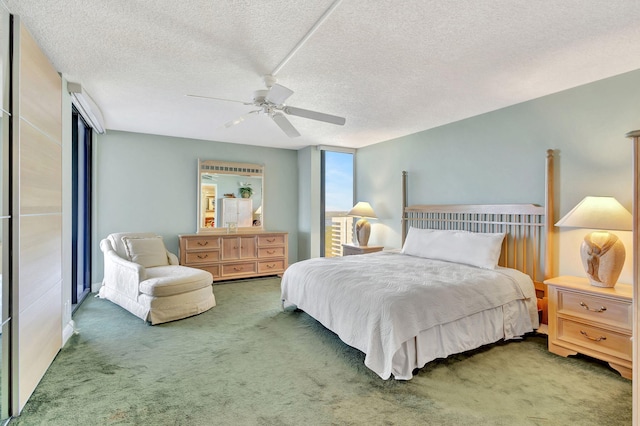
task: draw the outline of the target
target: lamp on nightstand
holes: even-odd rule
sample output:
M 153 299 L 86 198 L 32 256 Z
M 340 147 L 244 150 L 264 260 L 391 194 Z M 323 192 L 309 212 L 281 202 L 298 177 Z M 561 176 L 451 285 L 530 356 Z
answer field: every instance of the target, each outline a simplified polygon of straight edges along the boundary
M 355 226 L 356 234 L 359 246 L 367 246 L 370 234 L 370 225 L 367 219 L 376 219 L 377 217 L 371 206 L 368 202 L 358 202 L 347 214 L 347 216 L 360 217 Z
M 582 263 L 591 284 L 598 287 L 614 287 L 621 272 L 625 259 L 625 249 L 623 244 L 616 235 L 609 232 L 610 230 L 627 231 L 632 231 L 632 216 L 614 197 L 601 197 L 587 196 L 558 222 L 555 226 L 562 227 L 586 228 L 597 230 L 585 236 L 580 248 Z

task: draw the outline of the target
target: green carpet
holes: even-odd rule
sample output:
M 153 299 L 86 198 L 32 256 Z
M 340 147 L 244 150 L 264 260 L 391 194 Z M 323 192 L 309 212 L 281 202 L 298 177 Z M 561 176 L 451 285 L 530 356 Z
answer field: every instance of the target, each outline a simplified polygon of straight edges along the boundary
M 428 364 L 410 381 L 382 380 L 363 365 L 364 354 L 346 345 L 302 311 L 281 311 L 278 278 L 234 282 L 213 286 L 218 306 L 199 316 L 151 327 L 111 302 L 91 297 L 85 301 L 74 317 L 80 332 L 64 346 L 21 414 L 11 425 L 415 425 L 631 425 L 631 383 L 603 364 L 584 358 L 561 358 L 546 350 L 546 336 L 532 334 L 523 340 L 497 344 Z

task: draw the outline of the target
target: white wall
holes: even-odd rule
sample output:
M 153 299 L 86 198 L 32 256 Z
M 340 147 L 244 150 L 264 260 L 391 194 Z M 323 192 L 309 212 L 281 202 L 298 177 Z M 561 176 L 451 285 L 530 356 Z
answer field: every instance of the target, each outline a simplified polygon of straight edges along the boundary
M 640 128 L 640 70 L 611 78 L 394 140 L 359 149 L 357 155 L 357 199 L 370 201 L 380 220 L 373 223 L 370 244 L 399 247 L 401 243 L 400 231 L 401 203 L 401 170 L 409 171 L 409 203 L 527 203 L 544 204 L 544 188 L 545 150 L 557 149 L 556 170 L 556 221 L 587 195 L 612 195 L 631 211 L 632 188 L 631 142 L 624 136 L 628 131 Z M 560 230 L 555 255 L 559 274 L 584 275 L 579 256 L 580 239 L 589 231 L 583 230 Z M 623 240 L 627 249 L 627 260 L 620 281 L 632 283 L 631 232 L 616 232 Z
M 298 244 L 297 228 L 298 216 L 298 187 L 297 152 L 293 150 L 279 149 L 116 131 L 108 131 L 98 137 L 96 145 L 95 184 L 95 214 L 93 272 L 94 292 L 103 275 L 103 257 L 98 247 L 101 239 L 113 232 L 153 232 L 162 235 L 169 250 L 178 254 L 178 234 L 195 233 L 197 224 L 198 159 L 264 164 L 264 210 L 263 222 L 266 230 L 289 232 L 289 263 L 297 262 Z

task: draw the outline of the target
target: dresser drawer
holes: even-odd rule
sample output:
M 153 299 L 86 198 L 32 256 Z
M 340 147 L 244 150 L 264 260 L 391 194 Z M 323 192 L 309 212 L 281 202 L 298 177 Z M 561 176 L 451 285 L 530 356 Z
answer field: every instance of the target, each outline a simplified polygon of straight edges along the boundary
M 237 275 L 241 275 L 254 274 L 257 272 L 256 267 L 256 262 L 242 262 L 244 263 L 222 264 L 222 271 L 221 276 L 225 277 L 229 277 Z
M 258 249 L 258 258 L 280 257 L 284 257 L 285 253 L 285 251 L 284 247 L 262 247 Z
M 558 318 L 557 331 L 556 339 L 562 341 L 601 353 L 610 355 L 619 358 L 630 361 L 632 357 L 632 343 L 629 335 L 615 332 L 597 327 L 566 319 Z M 586 350 L 585 353 L 590 354 Z
M 258 245 L 259 247 L 279 245 L 284 245 L 285 241 L 285 235 L 279 234 L 281 235 L 262 235 L 258 236 Z
M 220 250 L 208 250 L 206 251 L 201 251 L 187 252 L 185 257 L 186 259 L 186 264 L 191 265 L 214 262 L 220 260 Z
M 614 326 L 628 330 L 632 330 L 632 306 L 630 302 L 618 299 L 612 299 L 596 295 L 558 289 L 557 300 L 557 313 L 595 321 L 599 323 Z
M 220 238 L 211 236 L 203 236 L 201 237 L 192 237 L 185 240 L 185 246 L 187 250 L 195 250 L 215 248 L 220 248 Z
M 201 266 L 198 268 L 208 272 L 211 273 L 214 279 L 220 277 L 220 269 L 219 265 L 209 265 L 207 266 Z
M 258 262 L 258 273 L 280 273 L 284 271 L 284 260 L 274 260 L 272 261 L 262 261 Z

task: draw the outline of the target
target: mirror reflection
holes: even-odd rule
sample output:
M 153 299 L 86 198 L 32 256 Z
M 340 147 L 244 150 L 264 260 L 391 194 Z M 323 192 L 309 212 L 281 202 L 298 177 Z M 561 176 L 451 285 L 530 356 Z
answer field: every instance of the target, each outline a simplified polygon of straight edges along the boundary
M 199 160 L 198 213 L 198 232 L 229 231 L 245 228 L 263 228 L 262 214 L 263 210 L 263 167 L 255 164 L 225 162 L 210 160 Z

